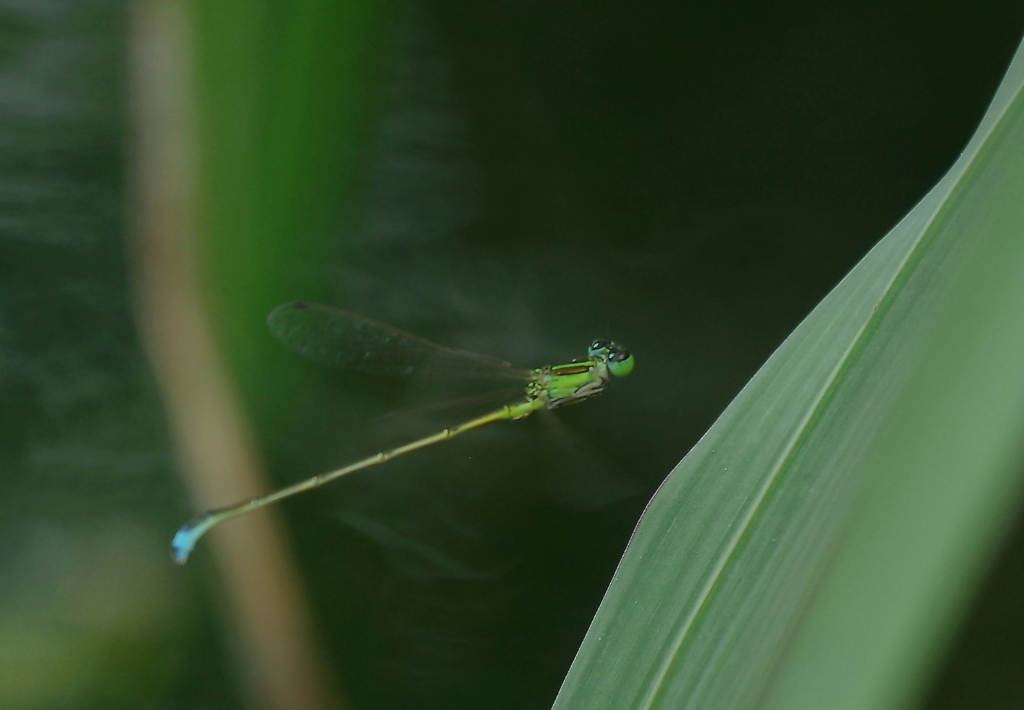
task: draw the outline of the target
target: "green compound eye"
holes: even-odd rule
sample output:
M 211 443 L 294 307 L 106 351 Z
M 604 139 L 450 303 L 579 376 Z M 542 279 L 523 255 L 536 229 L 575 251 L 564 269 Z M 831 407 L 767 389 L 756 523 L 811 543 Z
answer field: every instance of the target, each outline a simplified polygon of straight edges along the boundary
M 609 373 L 616 377 L 626 376 L 631 372 L 635 364 L 633 356 L 625 349 L 610 341 L 599 339 L 592 342 L 589 351 L 590 357 L 603 359 L 607 364 Z
M 624 349 L 620 349 L 612 345 L 612 354 L 608 360 L 608 367 L 611 374 L 616 377 L 622 377 L 627 375 L 633 370 L 635 363 L 633 355 Z

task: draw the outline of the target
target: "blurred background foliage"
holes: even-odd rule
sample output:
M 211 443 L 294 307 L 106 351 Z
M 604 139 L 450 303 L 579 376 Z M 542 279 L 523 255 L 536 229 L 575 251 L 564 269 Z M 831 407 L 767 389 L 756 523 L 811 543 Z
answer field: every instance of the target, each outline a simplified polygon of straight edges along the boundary
M 934 184 L 965 145 L 1024 32 L 1024 7 L 1000 0 L 959 8 L 921 2 L 865 3 L 845 10 L 806 3 L 623 7 L 588 3 L 293 2 L 186 3 L 191 14 L 197 127 L 204 165 L 198 179 L 202 276 L 211 320 L 273 481 L 282 485 L 458 420 L 461 414 L 420 408 L 434 393 L 421 386 L 325 372 L 298 362 L 265 332 L 263 317 L 277 303 L 301 297 L 340 305 L 438 341 L 531 365 L 577 357 L 595 335 L 623 340 L 638 354 L 637 372 L 595 403 L 441 445 L 282 506 L 326 667 L 355 708 L 549 708 L 648 496 L 783 338 L 852 265 Z M 131 4 L 104 0 L 0 1 L 0 191 L 3 209 L 0 269 L 0 706 L 13 708 L 242 707 L 246 680 L 217 570 L 204 548 L 184 570 L 167 562 L 168 538 L 195 509 L 181 485 L 162 406 L 134 324 L 127 243 L 129 200 L 128 44 Z M 950 654 L 927 707 L 1019 707 L 1024 623 L 1019 607 L 1024 532 L 1009 541 Z

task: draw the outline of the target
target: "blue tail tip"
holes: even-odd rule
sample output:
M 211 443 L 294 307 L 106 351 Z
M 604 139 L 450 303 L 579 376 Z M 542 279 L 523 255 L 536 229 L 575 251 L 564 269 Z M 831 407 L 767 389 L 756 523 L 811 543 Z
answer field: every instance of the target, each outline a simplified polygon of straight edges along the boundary
M 177 532 L 174 537 L 171 544 L 171 559 L 177 564 L 184 565 L 187 561 L 196 544 L 197 538 L 195 525 L 185 524 Z
M 175 535 L 172 541 L 170 555 L 172 560 L 177 564 L 182 565 L 186 563 L 194 545 L 194 541 L 190 539 L 188 527 L 184 525 Z
M 181 527 L 174 536 L 171 545 L 171 558 L 175 563 L 182 565 L 186 563 L 200 537 L 217 522 L 217 517 L 209 511 L 198 516 Z

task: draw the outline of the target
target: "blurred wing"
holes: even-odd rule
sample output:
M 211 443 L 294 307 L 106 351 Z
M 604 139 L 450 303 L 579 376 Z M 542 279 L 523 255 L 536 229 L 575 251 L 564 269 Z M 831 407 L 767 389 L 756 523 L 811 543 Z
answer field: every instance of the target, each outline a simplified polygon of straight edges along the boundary
M 349 312 L 316 304 L 294 302 L 280 306 L 271 312 L 267 319 L 268 328 L 283 344 L 311 361 L 372 374 L 453 377 L 503 377 L 524 381 L 530 378 L 531 372 L 514 366 L 507 362 L 466 351 L 450 349 L 389 326 Z

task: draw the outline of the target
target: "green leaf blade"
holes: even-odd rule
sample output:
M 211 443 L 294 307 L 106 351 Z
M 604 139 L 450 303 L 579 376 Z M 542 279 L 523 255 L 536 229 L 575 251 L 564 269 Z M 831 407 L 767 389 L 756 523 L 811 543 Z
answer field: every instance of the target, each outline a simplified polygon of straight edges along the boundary
M 997 502 L 1019 487 L 1019 454 L 1010 435 L 1024 420 L 1024 358 L 1024 344 L 1004 333 L 1024 331 L 1024 216 L 1022 62 L 1019 52 L 976 135 L 945 178 L 883 239 L 790 336 L 671 475 L 646 511 L 556 702 L 555 708 L 867 708 L 904 706 L 934 652 L 934 641 L 951 622 L 959 593 L 940 581 L 961 556 L 990 544 L 995 524 L 978 529 L 977 520 L 1000 519 Z M 1004 387 L 987 389 L 988 405 L 970 387 L 987 355 Z M 948 535 L 921 534 L 950 520 L 950 501 L 971 503 Z M 918 605 L 943 610 L 942 616 L 902 625 L 894 621 Z M 994 415 L 963 422 L 964 404 Z M 929 472 L 945 467 L 946 474 L 932 474 L 943 490 L 929 494 Z M 953 449 L 975 453 L 951 469 Z M 872 558 L 871 550 L 900 549 L 902 556 Z M 967 484 L 954 474 L 965 469 L 981 472 Z M 887 588 L 904 591 L 885 604 Z M 956 351 L 967 338 L 972 355 Z M 973 293 L 976 312 L 963 310 Z

